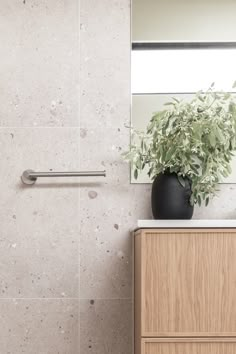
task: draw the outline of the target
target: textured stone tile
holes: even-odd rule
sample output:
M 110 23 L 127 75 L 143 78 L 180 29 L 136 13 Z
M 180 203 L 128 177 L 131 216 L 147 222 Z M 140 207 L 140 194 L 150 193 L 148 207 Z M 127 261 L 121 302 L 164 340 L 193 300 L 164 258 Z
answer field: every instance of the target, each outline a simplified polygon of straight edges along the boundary
M 110 128 L 105 135 L 103 128 L 95 124 L 97 128 L 88 127 L 90 123 L 84 124 L 87 128 L 82 130 L 81 149 L 81 168 L 88 169 L 106 169 L 108 176 L 104 179 L 87 179 L 85 183 L 81 184 L 80 193 L 81 238 L 80 245 L 80 297 L 85 298 L 93 297 L 98 298 L 130 298 L 132 294 L 132 240 L 130 232 L 137 224 L 137 219 L 146 219 L 151 218 L 151 205 L 150 201 L 151 185 L 130 185 L 130 176 L 129 165 L 121 159 L 121 152 L 128 148 L 129 132 L 125 127 L 118 129 Z
M 81 74 L 81 129 L 80 134 L 81 168 L 88 169 L 106 169 L 107 175 L 106 180 L 88 179 L 81 187 L 81 246 L 80 250 L 81 258 L 81 281 L 80 294 L 82 298 L 88 298 L 93 296 L 97 298 L 124 298 L 131 297 L 132 279 L 131 275 L 132 263 L 132 242 L 129 232 L 144 208 L 138 203 L 137 194 L 149 193 L 145 186 L 132 187 L 129 183 L 129 166 L 123 162 L 120 155 L 123 149 L 127 148 L 129 141 L 129 131 L 124 125 L 130 122 L 130 78 L 129 1 L 109 2 L 81 1 Z M 104 17 L 104 7 L 110 15 Z M 100 18 L 103 18 L 103 26 L 101 26 Z M 149 209 L 145 214 L 149 213 Z
M 219 191 L 216 196 L 212 199 L 207 207 L 203 206 L 199 207 L 195 205 L 193 218 L 196 219 L 236 219 L 236 202 L 235 204 L 236 196 L 236 184 L 220 184 L 219 187 Z
M 1 224 L 0 237 L 0 297 L 72 297 L 77 296 L 78 284 L 78 232 L 79 218 L 78 182 L 74 179 L 39 179 L 34 186 L 23 186 L 20 180 L 20 176 L 25 169 L 31 168 L 39 171 L 60 170 L 76 170 L 78 166 L 78 144 L 79 130 L 75 128 L 25 128 L 19 129 L 1 128 L 0 133 L 1 167 L 0 172 L 0 220 Z
M 1 79 L 0 87 L 2 104 L 0 108 L 0 126 L 69 126 L 78 124 L 78 79 L 79 69 L 78 65 L 79 59 L 79 0 L 63 1 L 64 0 L 38 1 L 23 0 L 15 2 L 2 1 L 0 11 L 1 15 L 0 34 L 1 47 L 0 51 L 1 57 L 0 75 Z
M 80 63 L 81 69 L 80 73 L 81 91 L 81 122 L 91 126 L 96 131 L 97 126 L 101 125 L 106 136 L 111 128 L 116 129 L 122 127 L 126 121 L 129 125 L 130 119 L 130 65 L 130 2 L 126 0 L 111 1 L 107 0 L 102 2 L 91 0 L 81 0 L 80 40 Z M 113 138 L 110 138 L 111 143 Z
M 80 300 L 80 354 L 103 354 L 131 354 L 133 345 L 132 324 L 132 303 L 128 300 Z
M 78 343 L 78 300 L 0 300 L 0 326 L 1 332 L 0 341 L 1 353 L 8 354 L 19 354 L 23 353 L 28 354 L 79 354 Z
M 130 185 L 129 165 L 121 159 L 121 152 L 128 148 L 130 131 L 125 126 L 130 124 L 130 40 L 129 36 L 130 26 L 130 3 L 126 0 L 98 2 L 81 0 L 81 56 L 80 60 L 81 70 L 81 128 L 80 133 L 81 169 L 106 169 L 107 173 L 106 179 L 87 179 L 85 183 L 81 184 L 81 240 L 80 255 L 81 259 L 80 268 L 81 279 L 80 296 L 84 298 L 130 298 L 132 294 L 132 240 L 129 232 L 136 224 L 137 218 L 150 218 L 150 186 L 140 185 Z M 104 17 L 104 8 L 109 15 Z
M 132 295 L 132 238 L 130 232 L 137 226 L 137 219 L 147 218 L 151 218 L 150 203 L 150 194 L 149 187 L 139 186 L 119 185 L 111 181 L 103 186 L 92 185 L 88 186 L 81 186 L 81 193 L 80 197 L 81 203 L 80 211 L 81 219 L 80 262 L 80 296 L 83 298 L 130 298 Z

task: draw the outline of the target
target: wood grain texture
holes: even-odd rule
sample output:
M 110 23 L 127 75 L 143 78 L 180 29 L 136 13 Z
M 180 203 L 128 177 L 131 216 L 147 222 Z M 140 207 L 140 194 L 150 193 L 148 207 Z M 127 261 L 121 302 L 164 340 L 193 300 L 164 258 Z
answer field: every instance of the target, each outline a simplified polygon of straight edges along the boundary
M 217 342 L 211 341 L 206 342 L 200 341 L 196 342 L 190 341 L 178 341 L 164 342 L 166 341 L 160 342 L 149 342 L 143 341 L 142 344 L 143 351 L 142 354 L 236 354 L 236 342 L 227 341 L 221 342 L 223 341 L 215 341 Z
M 145 230 L 140 234 L 142 246 L 141 271 L 139 271 L 141 286 L 141 333 L 142 337 L 189 336 L 236 336 L 236 230 L 195 229 L 173 230 L 157 230 Z
M 236 343 L 236 337 L 206 337 L 208 338 L 202 337 L 198 338 L 184 337 L 159 337 L 157 338 L 144 338 L 143 337 L 142 342 L 146 344 L 147 343 Z

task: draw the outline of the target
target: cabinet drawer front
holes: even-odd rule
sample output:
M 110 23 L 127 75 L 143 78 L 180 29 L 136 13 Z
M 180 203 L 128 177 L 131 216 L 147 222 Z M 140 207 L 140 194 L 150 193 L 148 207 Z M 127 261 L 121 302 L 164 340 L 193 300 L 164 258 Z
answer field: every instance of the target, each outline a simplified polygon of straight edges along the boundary
M 141 335 L 146 337 L 183 336 L 236 336 L 236 231 L 190 230 L 167 230 L 157 233 L 145 233 L 142 251 L 142 289 L 141 310 L 142 318 Z
M 219 342 L 213 341 L 194 341 L 192 340 L 182 341 L 162 342 L 156 342 L 144 340 L 142 344 L 142 354 L 236 354 L 236 342 L 218 341 Z

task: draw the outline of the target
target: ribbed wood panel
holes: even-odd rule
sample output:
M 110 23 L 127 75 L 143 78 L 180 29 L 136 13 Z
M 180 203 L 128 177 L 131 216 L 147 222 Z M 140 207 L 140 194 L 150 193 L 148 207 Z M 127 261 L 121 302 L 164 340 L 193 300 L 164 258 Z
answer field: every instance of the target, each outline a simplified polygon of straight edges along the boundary
M 186 336 L 236 336 L 236 232 L 224 230 L 188 230 L 147 231 L 141 234 L 142 239 L 141 278 L 141 335 L 145 337 Z

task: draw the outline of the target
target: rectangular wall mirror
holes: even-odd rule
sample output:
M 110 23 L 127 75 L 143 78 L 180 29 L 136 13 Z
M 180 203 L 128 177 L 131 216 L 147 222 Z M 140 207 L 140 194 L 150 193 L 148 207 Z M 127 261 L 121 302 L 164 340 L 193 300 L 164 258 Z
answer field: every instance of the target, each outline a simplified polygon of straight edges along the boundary
M 236 78 L 235 64 L 236 60 L 236 2 L 232 0 L 201 0 L 197 1 L 190 0 L 170 1 L 160 0 L 132 0 L 132 43 L 131 66 L 132 108 L 132 127 L 137 130 L 144 130 L 152 116 L 153 112 L 163 109 L 164 103 L 170 101 L 171 96 L 180 99 L 191 100 L 195 92 L 206 89 L 215 81 L 215 90 L 221 90 L 232 92 L 232 85 Z M 136 181 L 131 170 L 131 183 L 151 183 L 146 171 L 144 170 Z M 223 183 L 236 183 L 236 156 L 232 162 L 232 174 L 223 181 Z

